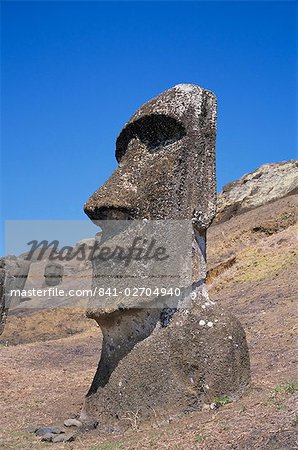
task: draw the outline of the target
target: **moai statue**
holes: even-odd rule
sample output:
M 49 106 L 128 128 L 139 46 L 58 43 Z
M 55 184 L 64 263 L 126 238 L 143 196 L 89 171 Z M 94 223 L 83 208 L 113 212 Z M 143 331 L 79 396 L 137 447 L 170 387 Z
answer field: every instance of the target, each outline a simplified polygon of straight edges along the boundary
M 237 320 L 223 311 L 209 299 L 206 287 L 206 232 L 215 214 L 216 206 L 215 159 L 216 120 L 216 97 L 211 92 L 194 85 L 182 84 L 170 89 L 143 105 L 132 117 L 122 130 L 116 142 L 116 155 L 118 166 L 107 182 L 93 194 L 85 205 L 85 213 L 109 235 L 110 221 L 136 220 L 159 221 L 184 220 L 192 224 L 188 230 L 192 247 L 192 269 L 190 290 L 186 295 L 188 299 L 187 307 L 166 308 L 157 302 L 152 308 L 127 302 L 121 305 L 117 304 L 105 309 L 91 304 L 86 314 L 97 321 L 103 333 L 103 346 L 98 368 L 84 404 L 81 419 L 98 421 L 100 430 L 115 428 L 126 429 L 134 419 L 140 428 L 158 418 L 163 420 L 200 408 L 205 404 L 212 403 L 216 396 L 228 395 L 236 399 L 250 382 L 250 368 L 248 350 L 244 331 Z M 100 287 L 96 275 L 99 264 L 95 256 L 93 261 L 94 285 Z M 174 248 L 178 243 L 172 242 Z
M 62 282 L 64 270 L 64 266 L 58 263 L 49 263 L 45 266 L 44 273 L 44 285 L 42 286 L 47 286 L 51 287 L 59 285 Z
M 21 258 L 12 257 L 4 258 L 0 258 L 0 335 L 4 330 L 4 329 L 9 310 L 17 306 L 21 303 L 21 297 L 18 293 L 11 294 L 11 291 L 16 290 L 16 291 L 24 289 L 25 284 L 28 276 L 30 266 L 30 262 L 25 261 Z

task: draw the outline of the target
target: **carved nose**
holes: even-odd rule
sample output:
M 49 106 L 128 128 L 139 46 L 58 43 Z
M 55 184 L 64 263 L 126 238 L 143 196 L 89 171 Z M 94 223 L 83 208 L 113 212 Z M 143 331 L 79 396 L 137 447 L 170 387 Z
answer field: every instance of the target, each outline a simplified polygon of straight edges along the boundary
M 136 211 L 128 208 L 122 207 L 105 206 L 95 207 L 88 207 L 88 201 L 85 206 L 84 211 L 93 222 L 96 225 L 100 227 L 103 233 L 102 237 L 102 241 L 120 232 L 128 227 L 129 225 L 128 221 L 132 220 L 137 217 Z
M 98 207 L 96 206 L 89 206 L 87 202 L 84 208 L 84 211 L 92 221 L 99 222 L 107 220 L 132 220 L 136 218 L 136 210 L 132 208 L 121 207 L 115 206 L 102 206 Z

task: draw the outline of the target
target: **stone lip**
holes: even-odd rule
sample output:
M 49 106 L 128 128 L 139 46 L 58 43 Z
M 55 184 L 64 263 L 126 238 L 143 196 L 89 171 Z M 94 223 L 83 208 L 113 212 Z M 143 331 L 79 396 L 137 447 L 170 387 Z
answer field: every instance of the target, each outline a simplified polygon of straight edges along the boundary
M 292 194 L 298 193 L 298 159 L 294 159 L 288 161 L 265 164 L 254 171 L 244 175 L 239 179 L 224 186 L 222 192 L 218 193 L 217 206 L 217 214 L 215 220 L 216 223 L 224 222 L 234 216 L 256 208 Z

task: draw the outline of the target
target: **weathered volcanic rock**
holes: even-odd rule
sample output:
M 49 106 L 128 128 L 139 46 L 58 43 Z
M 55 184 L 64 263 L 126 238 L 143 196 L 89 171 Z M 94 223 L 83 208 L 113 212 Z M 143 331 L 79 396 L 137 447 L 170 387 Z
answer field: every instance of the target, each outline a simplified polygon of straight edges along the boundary
M 216 222 L 222 222 L 229 219 L 234 216 L 292 194 L 298 193 L 298 159 L 285 162 L 266 164 L 254 171 L 243 176 L 238 180 L 225 185 L 222 192 L 218 194 Z
M 35 432 L 36 436 L 42 436 L 52 434 L 57 434 L 64 433 L 64 430 L 59 427 L 51 426 L 43 426 L 45 427 L 41 427 L 37 428 Z
M 70 442 L 74 441 L 76 437 L 76 433 L 62 433 L 64 434 L 57 435 L 53 437 L 52 442 L 55 443 L 66 442 Z
M 76 419 L 68 419 L 64 421 L 64 426 L 67 427 L 80 427 L 82 426 L 82 422 Z
M 104 230 L 100 247 L 119 239 L 120 243 L 126 231 L 132 229 L 131 221 L 145 223 L 158 220 L 168 227 L 171 220 L 183 221 L 184 227 L 180 237 L 168 238 L 171 248 L 176 249 L 175 260 L 180 259 L 179 243 L 184 242 L 190 256 L 190 281 L 182 285 L 182 297 L 180 303 L 169 308 L 158 293 L 151 304 L 138 301 L 133 295 L 122 302 L 101 297 L 99 303 L 90 303 L 87 315 L 96 320 L 103 334 L 102 352 L 98 368 L 86 398 L 81 417 L 82 422 L 98 421 L 100 431 L 145 425 L 158 414 L 166 420 L 171 416 L 202 408 L 204 404 L 213 402 L 216 396 L 227 395 L 237 399 L 250 381 L 249 357 L 244 331 L 239 322 L 209 301 L 206 286 L 206 232 L 215 215 L 216 201 L 215 170 L 216 100 L 213 93 L 194 85 L 182 84 L 167 90 L 138 109 L 122 130 L 116 142 L 116 158 L 119 164 L 109 179 L 89 198 L 84 207 L 87 215 Z M 108 279 L 115 266 L 115 278 L 123 279 L 123 272 L 115 262 L 109 259 L 111 269 L 102 274 L 103 259 L 96 254 L 93 259 L 93 287 L 100 289 L 104 279 Z M 134 283 L 141 279 L 144 286 L 155 272 L 151 269 L 141 277 L 138 269 L 134 274 Z M 156 279 L 166 275 L 161 269 Z M 126 221 L 125 225 L 119 225 L 119 221 Z M 180 269 L 183 274 L 185 260 Z M 162 265 L 167 268 L 168 261 Z

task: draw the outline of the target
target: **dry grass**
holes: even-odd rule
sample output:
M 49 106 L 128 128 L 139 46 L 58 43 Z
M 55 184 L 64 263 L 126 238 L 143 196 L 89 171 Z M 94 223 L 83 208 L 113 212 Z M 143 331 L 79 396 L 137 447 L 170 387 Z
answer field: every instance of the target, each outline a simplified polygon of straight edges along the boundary
M 257 282 L 262 280 L 298 261 L 298 254 L 294 251 L 290 249 L 287 249 L 288 251 L 282 253 L 278 252 L 269 251 L 259 247 L 248 247 L 242 251 L 237 255 L 238 269 L 234 277 L 234 282 Z
M 85 332 L 95 327 L 94 323 L 86 318 L 84 310 L 73 308 L 56 309 L 32 312 L 28 314 L 28 311 L 20 312 L 16 315 L 9 316 L 3 333 L 0 337 L 0 345 L 4 346 L 20 344 L 39 341 L 48 341 L 70 336 L 79 333 Z

